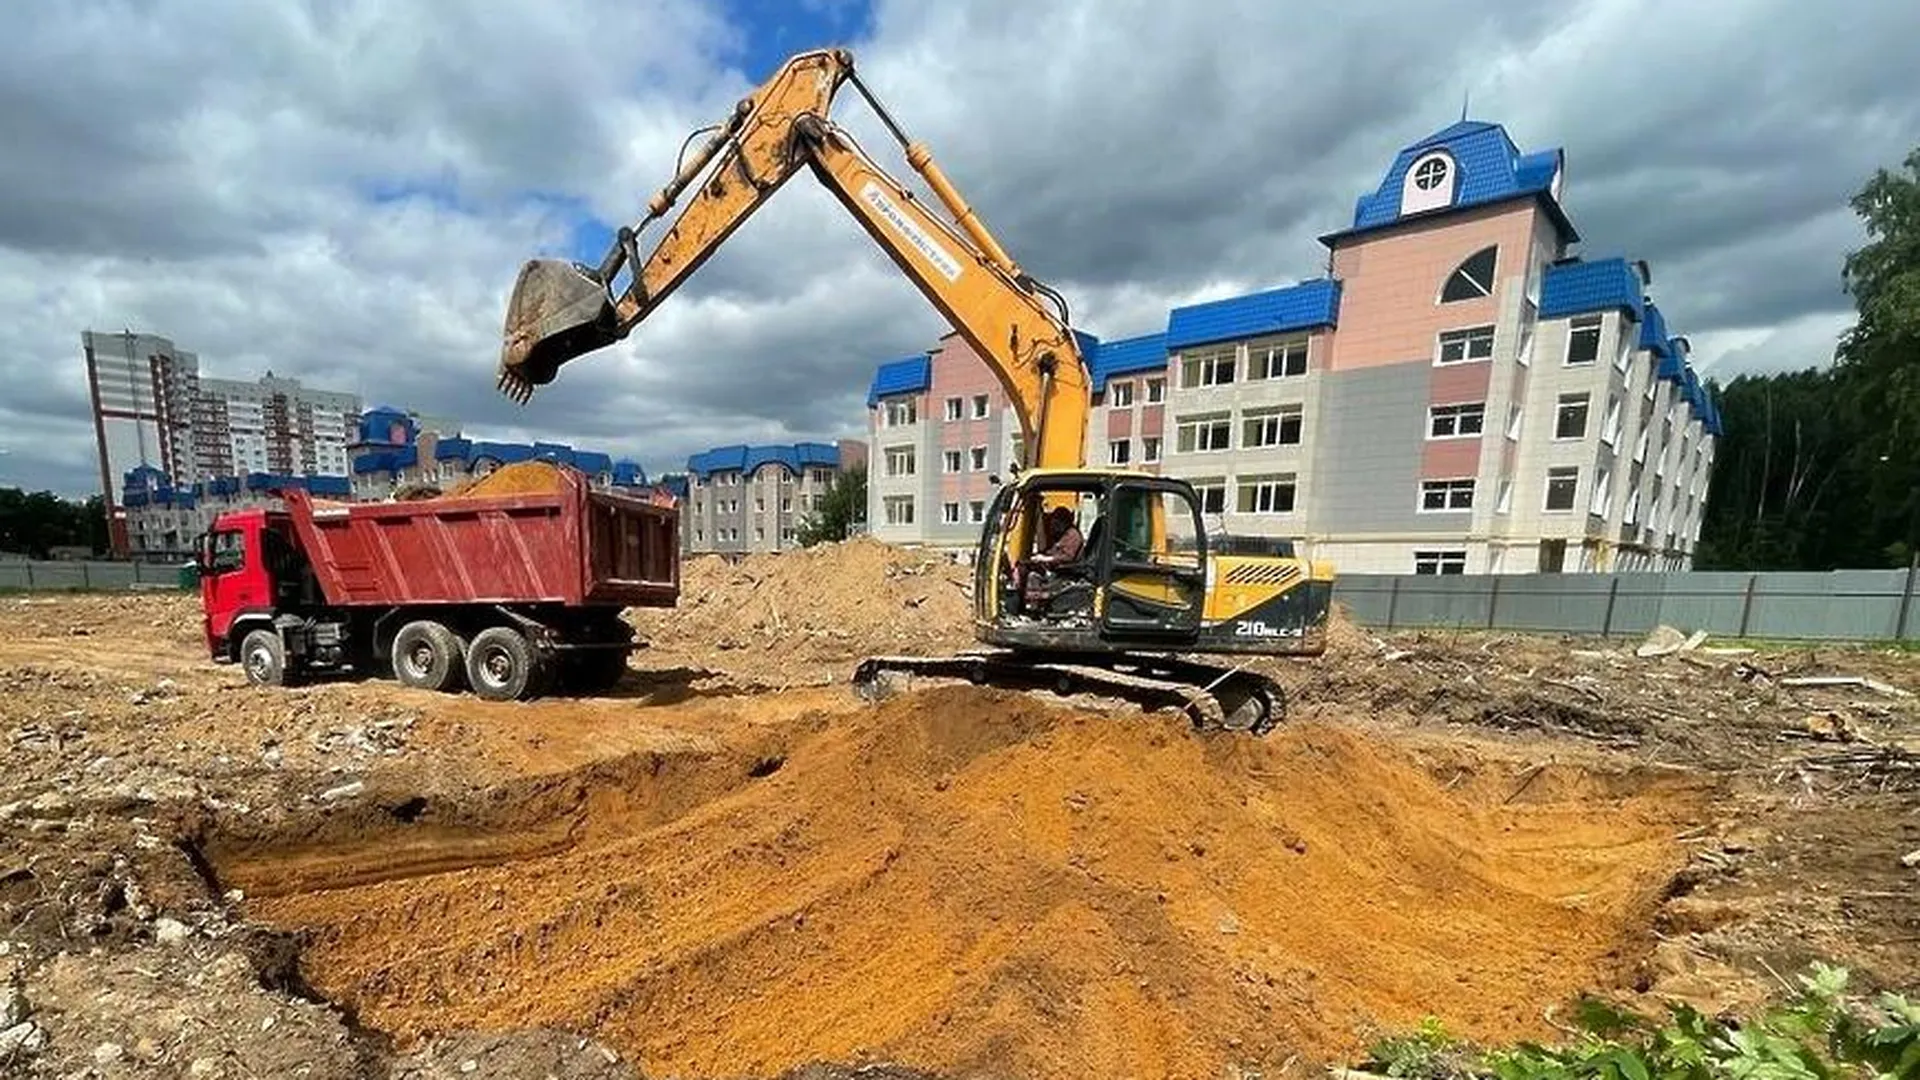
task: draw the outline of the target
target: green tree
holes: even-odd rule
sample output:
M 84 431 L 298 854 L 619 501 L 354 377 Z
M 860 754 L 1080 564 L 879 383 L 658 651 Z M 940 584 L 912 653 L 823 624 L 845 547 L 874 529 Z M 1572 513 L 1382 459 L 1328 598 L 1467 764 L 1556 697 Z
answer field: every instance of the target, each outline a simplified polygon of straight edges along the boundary
M 802 546 L 812 546 L 822 542 L 843 540 L 852 534 L 855 526 L 864 523 L 867 499 L 867 469 L 863 463 L 841 469 L 812 511 L 803 517 L 796 532 L 797 539 Z
M 96 497 L 83 504 L 66 500 L 49 491 L 29 493 L 17 488 L 0 488 L 0 550 L 43 558 L 56 546 L 85 545 L 97 553 L 106 548 L 106 523 L 102 502 Z

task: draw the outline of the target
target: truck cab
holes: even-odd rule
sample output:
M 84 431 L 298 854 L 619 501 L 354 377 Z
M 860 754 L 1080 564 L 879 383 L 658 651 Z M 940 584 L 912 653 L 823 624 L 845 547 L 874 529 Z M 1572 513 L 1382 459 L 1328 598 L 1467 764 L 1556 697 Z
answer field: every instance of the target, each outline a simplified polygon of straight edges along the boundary
M 294 537 L 291 521 L 286 513 L 252 508 L 221 513 L 201 538 L 196 556 L 203 613 L 203 633 L 211 658 L 222 663 L 238 659 L 238 639 L 253 626 L 271 626 L 276 615 L 317 599 L 312 575 Z

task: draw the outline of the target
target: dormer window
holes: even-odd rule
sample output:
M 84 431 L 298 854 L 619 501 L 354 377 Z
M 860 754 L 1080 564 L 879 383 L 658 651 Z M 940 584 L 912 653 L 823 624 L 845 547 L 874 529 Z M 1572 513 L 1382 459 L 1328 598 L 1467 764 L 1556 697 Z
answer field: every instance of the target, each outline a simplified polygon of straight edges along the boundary
M 1448 206 L 1452 204 L 1457 179 L 1453 159 L 1446 152 L 1435 151 L 1427 154 L 1416 160 L 1409 169 L 1404 183 L 1401 204 L 1401 214 L 1405 214 Z

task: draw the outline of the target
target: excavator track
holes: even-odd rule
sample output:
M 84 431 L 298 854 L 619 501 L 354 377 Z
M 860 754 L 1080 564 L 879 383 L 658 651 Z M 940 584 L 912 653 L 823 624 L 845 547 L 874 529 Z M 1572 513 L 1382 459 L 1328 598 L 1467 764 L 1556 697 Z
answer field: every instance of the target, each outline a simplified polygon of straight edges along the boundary
M 856 690 L 871 696 L 882 692 L 883 680 L 890 675 L 961 679 L 980 685 L 1051 691 L 1062 696 L 1084 693 L 1128 700 L 1148 709 L 1175 708 L 1185 712 L 1199 731 L 1239 731 L 1258 736 L 1268 734 L 1284 717 L 1284 695 L 1279 683 L 1258 673 L 1166 656 L 1129 655 L 1103 664 L 1072 656 L 1035 656 L 1008 650 L 978 650 L 943 656 L 871 656 L 857 666 L 852 682 Z

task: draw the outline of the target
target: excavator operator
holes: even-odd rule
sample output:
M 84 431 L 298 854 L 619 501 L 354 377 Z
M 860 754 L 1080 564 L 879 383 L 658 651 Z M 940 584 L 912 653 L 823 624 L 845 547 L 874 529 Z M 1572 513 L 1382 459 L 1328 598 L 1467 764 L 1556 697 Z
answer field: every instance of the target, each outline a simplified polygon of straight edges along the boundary
M 1043 611 L 1062 583 L 1058 580 L 1064 568 L 1080 559 L 1085 547 L 1085 539 L 1076 522 L 1073 510 L 1066 506 L 1054 506 L 1043 519 L 1043 546 L 1026 560 L 1021 567 L 1023 597 L 1030 612 Z

